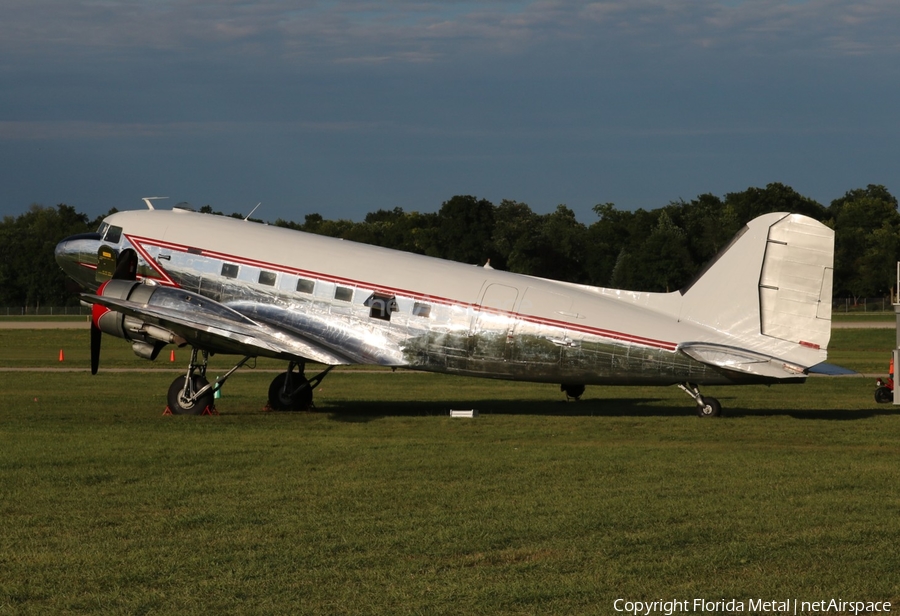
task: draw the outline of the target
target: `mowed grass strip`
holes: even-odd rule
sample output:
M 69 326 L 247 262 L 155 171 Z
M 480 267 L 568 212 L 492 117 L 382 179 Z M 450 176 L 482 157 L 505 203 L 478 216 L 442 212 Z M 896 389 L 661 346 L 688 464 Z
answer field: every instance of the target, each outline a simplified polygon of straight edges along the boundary
M 888 372 L 891 352 L 896 345 L 896 329 L 887 329 L 841 329 L 833 330 L 828 352 L 828 362 L 848 368 L 861 373 L 873 373 L 880 374 L 886 377 Z
M 0 368 L 17 368 L 40 367 L 88 370 L 90 363 L 90 349 L 89 332 L 86 328 L 82 330 L 14 330 L 0 329 Z M 836 329 L 832 331 L 827 361 L 863 373 L 887 373 L 890 354 L 896 343 L 896 335 L 894 329 Z M 189 348 L 176 349 L 170 345 L 164 348 L 157 360 L 152 362 L 135 356 L 129 343 L 105 334 L 101 347 L 101 368 L 164 369 L 185 369 L 190 356 Z M 211 360 L 211 369 L 224 373 L 236 362 L 234 356 L 214 356 Z M 285 363 L 262 358 L 254 363 L 261 369 L 283 369 Z M 169 361 L 173 349 L 177 358 L 174 363 Z M 62 349 L 65 361 L 59 362 L 59 353 Z
M 814 601 L 825 595 L 874 600 L 900 599 L 896 574 L 900 467 L 900 421 L 890 405 L 874 405 L 870 378 L 812 379 L 805 386 L 708 388 L 723 403 L 727 416 L 713 421 L 696 418 L 691 400 L 674 388 L 589 388 L 584 401 L 565 403 L 556 387 L 405 373 L 329 375 L 316 393 L 317 412 L 296 414 L 261 412 L 271 374 L 242 371 L 225 386 L 217 417 L 161 417 L 171 373 L 0 373 L 0 613 L 7 613 L 610 614 L 613 599 L 794 597 Z M 478 408 L 478 419 L 450 419 L 450 408 Z

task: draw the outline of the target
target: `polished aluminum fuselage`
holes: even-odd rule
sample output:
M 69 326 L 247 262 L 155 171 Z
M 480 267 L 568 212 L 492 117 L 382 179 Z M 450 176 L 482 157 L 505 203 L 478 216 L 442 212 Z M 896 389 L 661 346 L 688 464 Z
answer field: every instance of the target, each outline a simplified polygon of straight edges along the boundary
M 586 384 L 765 383 L 774 379 L 724 370 L 693 358 L 678 349 L 683 342 L 739 345 L 733 333 L 677 316 L 681 294 L 652 294 L 594 288 L 457 263 L 223 217 L 182 211 L 147 210 L 113 214 L 105 221 L 124 230 L 116 243 L 77 239 L 60 246 L 56 254 L 66 272 L 90 288 L 98 287 L 97 248 L 105 245 L 119 253 L 132 248 L 139 256 L 138 276 L 143 282 L 185 289 L 232 308 L 282 339 L 289 351 L 256 354 L 316 360 L 303 350 L 312 344 L 334 363 L 363 363 L 512 380 Z M 238 351 L 214 346 L 213 351 Z

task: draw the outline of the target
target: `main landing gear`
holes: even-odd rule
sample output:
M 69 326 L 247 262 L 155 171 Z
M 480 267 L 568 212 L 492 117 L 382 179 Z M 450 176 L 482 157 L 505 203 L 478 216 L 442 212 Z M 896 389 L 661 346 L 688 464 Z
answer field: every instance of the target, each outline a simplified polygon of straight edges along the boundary
M 721 415 L 721 405 L 717 399 L 709 396 L 702 396 L 699 391 L 697 385 L 690 383 L 685 383 L 676 385 L 694 399 L 698 406 L 697 412 L 699 417 L 716 417 Z
M 207 351 L 200 351 L 200 358 L 198 362 L 198 349 L 192 347 L 190 363 L 186 375 L 177 377 L 170 386 L 167 398 L 167 411 L 173 414 L 197 415 L 214 412 L 214 398 L 216 389 L 220 388 L 227 378 L 252 358 L 247 355 L 222 377 L 218 378 L 215 384 L 210 384 L 206 377 L 209 355 Z
M 197 415 L 214 412 L 214 401 L 215 393 L 231 375 L 252 358 L 247 355 L 222 377 L 218 377 L 215 383 L 210 384 L 206 376 L 209 356 L 208 352 L 192 348 L 190 362 L 186 374 L 175 379 L 170 386 L 167 398 L 168 405 L 167 412 L 178 415 Z M 312 407 L 313 390 L 335 366 L 329 366 L 311 379 L 307 379 L 304 374 L 304 362 L 289 361 L 287 372 L 279 374 L 271 383 L 268 394 L 268 409 L 279 411 L 305 411 Z
M 268 393 L 268 409 L 278 411 L 308 411 L 312 406 L 313 391 L 334 366 L 329 366 L 322 372 L 310 379 L 304 376 L 305 366 L 302 362 L 289 361 L 287 372 L 279 374 L 270 385 Z

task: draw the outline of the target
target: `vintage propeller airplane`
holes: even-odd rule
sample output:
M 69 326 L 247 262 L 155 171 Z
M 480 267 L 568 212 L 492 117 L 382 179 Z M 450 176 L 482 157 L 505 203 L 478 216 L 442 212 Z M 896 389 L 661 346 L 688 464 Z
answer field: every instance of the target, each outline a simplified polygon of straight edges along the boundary
M 65 272 L 89 292 L 81 297 L 93 305 L 91 328 L 91 371 L 97 372 L 102 332 L 131 341 L 135 354 L 153 360 L 168 343 L 193 347 L 187 371 L 170 385 L 167 402 L 174 414 L 198 414 L 212 406 L 214 390 L 251 358 L 261 356 L 287 360 L 287 369 L 272 381 L 267 403 L 275 410 L 309 409 L 316 384 L 336 365 L 369 364 L 489 378 L 561 384 L 567 395 L 577 397 L 591 384 L 677 385 L 695 400 L 701 417 L 720 414 L 720 402 L 699 392 L 700 385 L 800 382 L 825 358 L 830 335 L 834 231 L 811 218 L 789 213 L 769 213 L 752 220 L 690 285 L 673 293 L 652 293 L 607 289 L 538 278 L 422 256 L 235 219 L 178 209 L 155 209 L 147 198 L 147 210 L 116 212 L 105 219 L 97 232 L 65 238 L 56 248 L 56 259 Z M 210 353 L 244 356 L 228 373 L 211 385 L 205 375 Z M 324 364 L 327 369 L 310 379 L 304 374 L 307 361 Z

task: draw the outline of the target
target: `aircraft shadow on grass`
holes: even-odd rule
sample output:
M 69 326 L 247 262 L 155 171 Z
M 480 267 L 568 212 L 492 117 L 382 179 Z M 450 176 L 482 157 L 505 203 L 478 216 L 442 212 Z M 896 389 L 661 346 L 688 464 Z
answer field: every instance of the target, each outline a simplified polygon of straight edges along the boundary
M 440 402 L 336 401 L 326 409 L 321 409 L 334 421 L 353 423 L 372 421 L 388 417 L 447 416 L 451 409 L 476 409 L 480 415 L 515 415 L 577 417 L 690 417 L 696 415 L 696 411 L 675 402 L 659 404 L 663 398 L 644 397 L 640 398 L 608 398 L 573 401 L 515 401 L 490 399 Z M 851 421 L 896 414 L 892 407 L 852 410 L 828 408 L 815 408 L 806 410 L 746 408 L 739 406 L 729 406 L 722 418 L 785 416 L 803 420 Z

